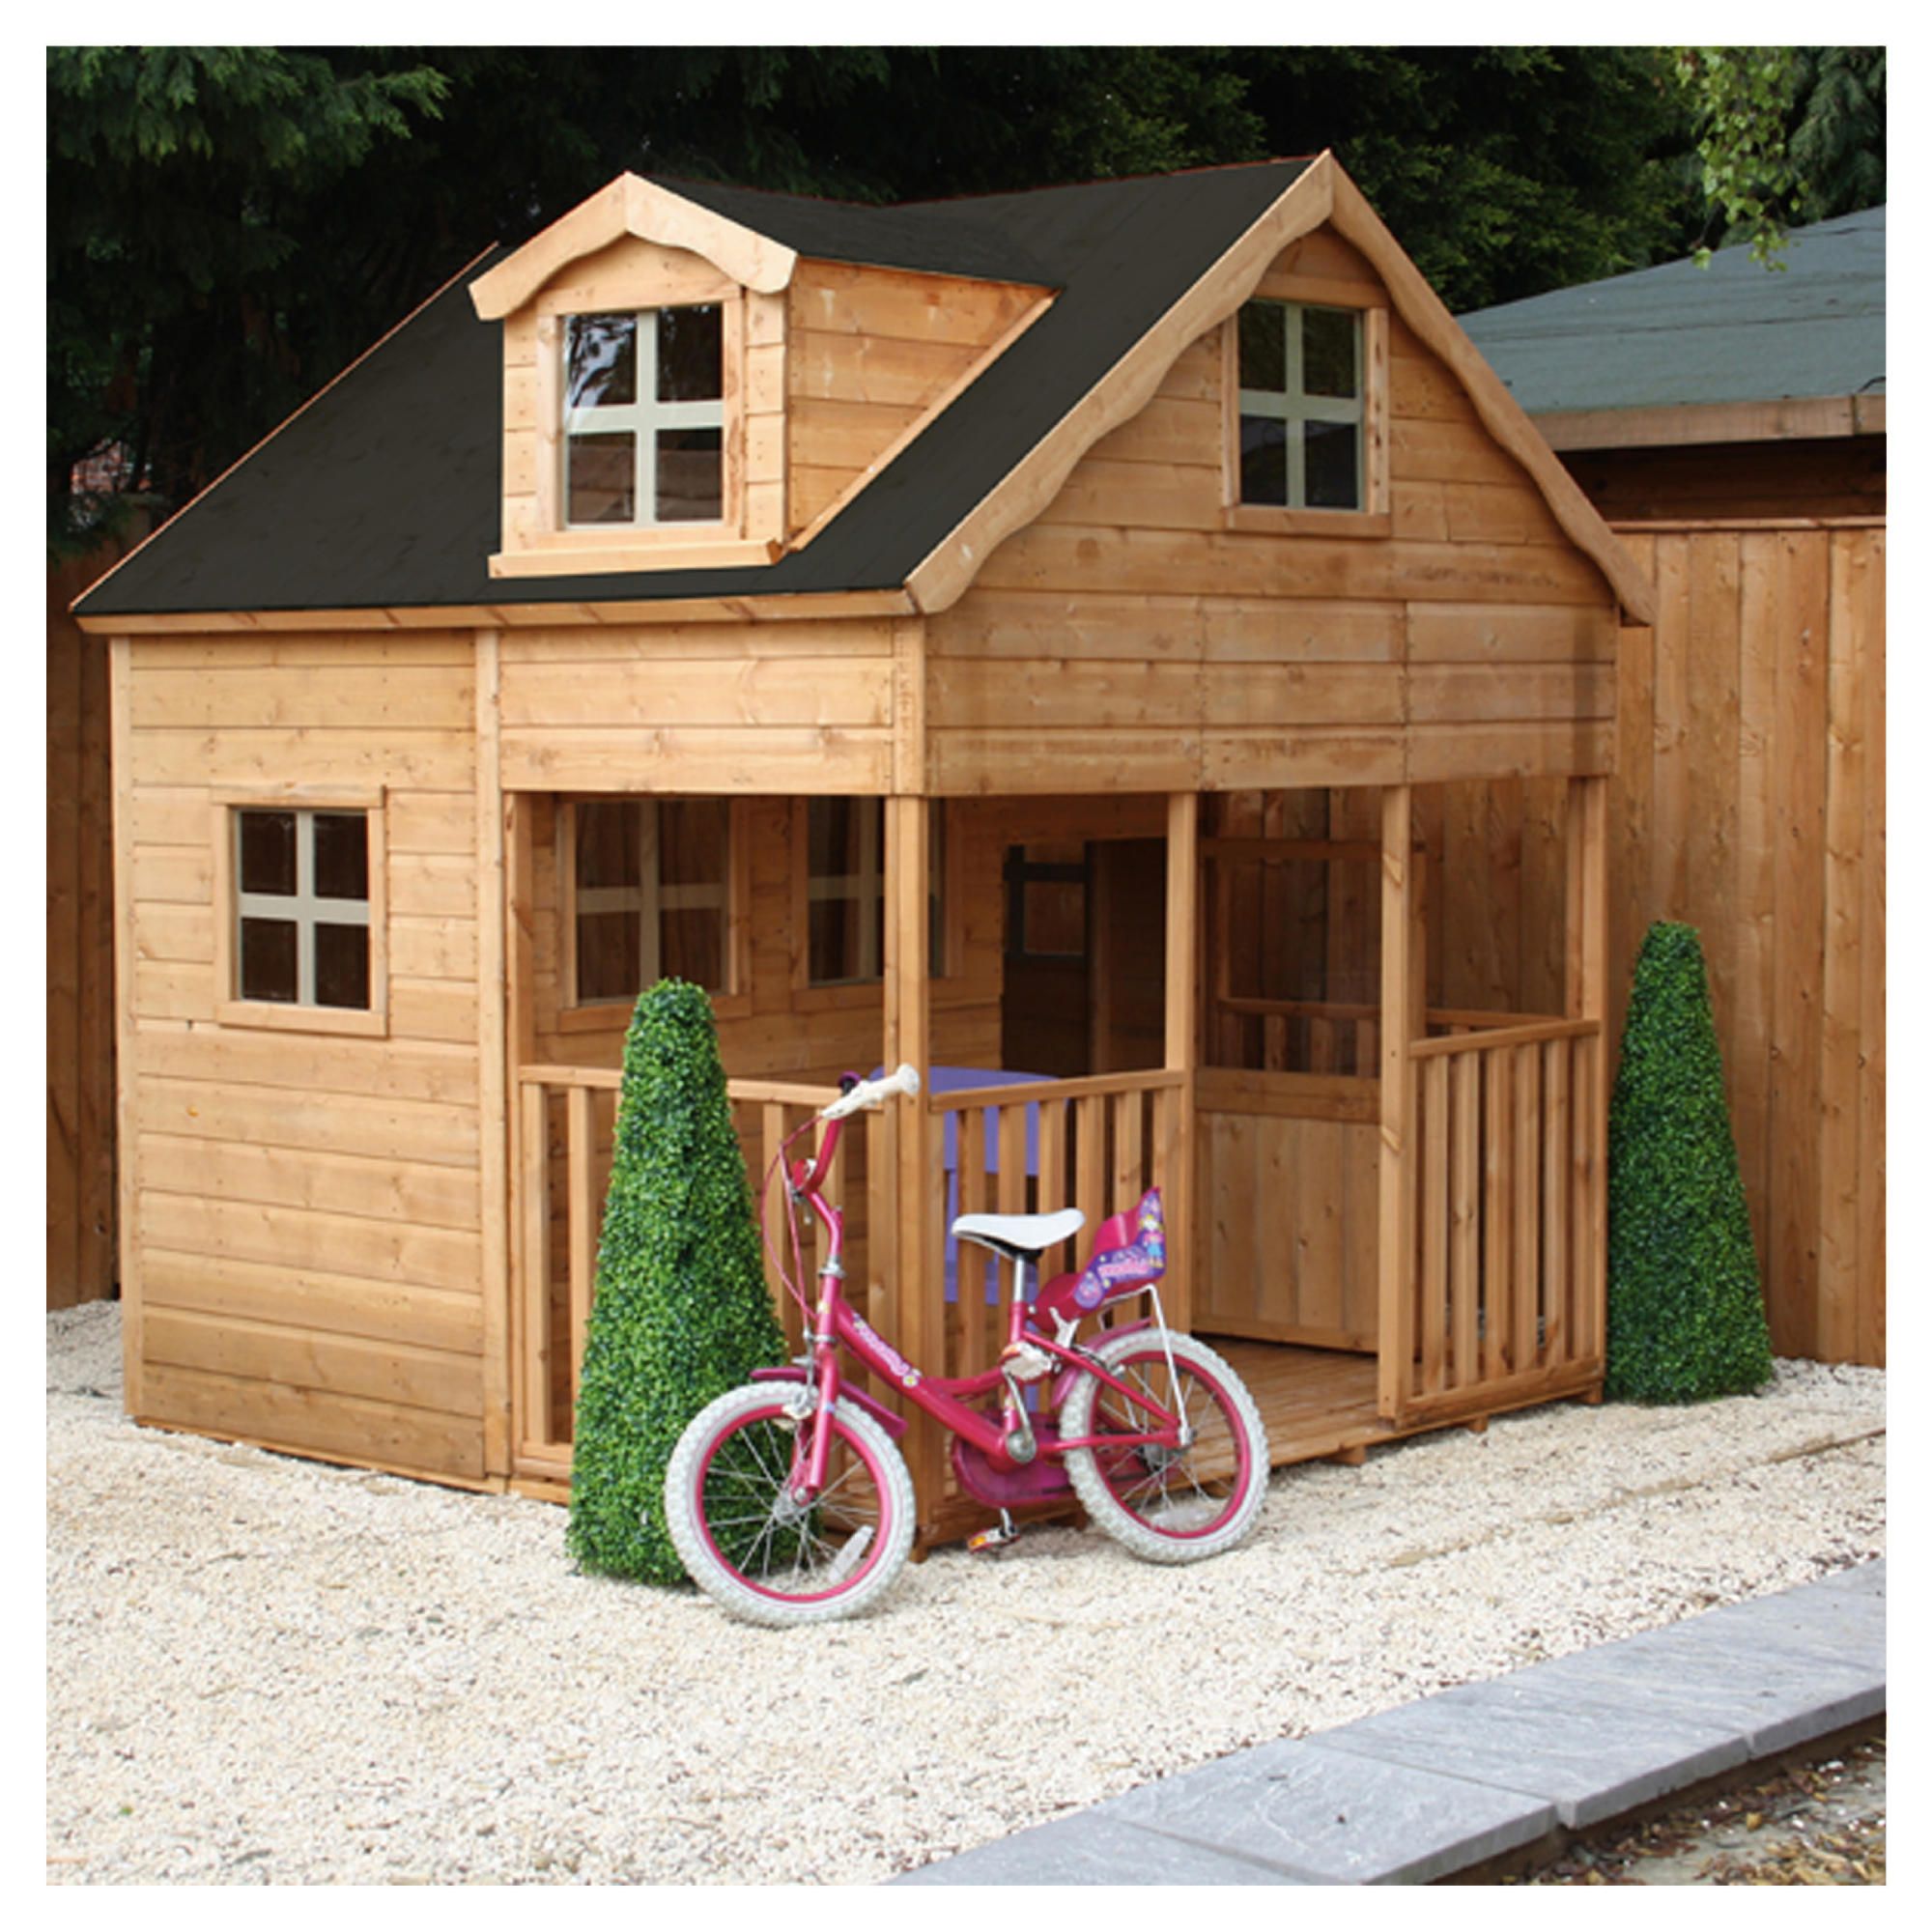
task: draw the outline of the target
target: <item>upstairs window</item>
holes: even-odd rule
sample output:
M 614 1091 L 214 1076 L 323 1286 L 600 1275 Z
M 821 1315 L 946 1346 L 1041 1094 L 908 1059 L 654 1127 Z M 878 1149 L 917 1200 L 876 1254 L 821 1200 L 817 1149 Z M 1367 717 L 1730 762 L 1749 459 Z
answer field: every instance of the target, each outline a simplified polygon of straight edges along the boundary
M 365 1012 L 373 1006 L 369 813 L 361 811 L 293 809 L 239 809 L 231 814 L 235 915 L 233 997 L 238 1001 Z
M 564 523 L 570 529 L 720 523 L 724 515 L 724 355 L 723 308 L 716 302 L 627 312 L 571 315 L 565 318 L 563 407 Z
M 1359 511 L 1367 507 L 1363 316 L 1356 310 L 1257 299 L 1242 306 L 1238 321 L 1238 503 L 1297 509 Z

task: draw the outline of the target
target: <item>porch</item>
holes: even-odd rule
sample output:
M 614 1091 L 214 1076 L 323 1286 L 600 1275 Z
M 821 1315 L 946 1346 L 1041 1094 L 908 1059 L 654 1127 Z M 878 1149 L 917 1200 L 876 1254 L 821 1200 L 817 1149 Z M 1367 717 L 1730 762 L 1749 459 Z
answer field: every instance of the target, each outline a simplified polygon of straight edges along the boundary
M 756 967 L 716 998 L 735 1119 L 755 1185 L 780 1139 L 835 1093 L 836 1071 L 910 1061 L 929 1076 L 920 1101 L 854 1122 L 834 1185 L 848 1213 L 848 1293 L 866 1319 L 928 1372 L 958 1377 L 990 1365 L 1000 1345 L 1003 1277 L 946 1235 L 957 1212 L 1081 1207 L 1088 1230 L 1043 1268 L 1078 1267 L 1098 1221 L 1158 1183 L 1173 1235 L 1166 1310 L 1228 1353 L 1261 1405 L 1276 1463 L 1359 1452 L 1375 1441 L 1597 1387 L 1602 1369 L 1604 1053 L 1603 781 L 1572 780 L 1558 875 L 1540 895 L 1559 924 L 1539 951 L 1555 961 L 1553 1012 L 1445 1002 L 1462 984 L 1440 962 L 1459 896 L 1409 788 L 1199 798 L 878 802 L 876 844 L 854 813 L 836 853 L 813 852 L 806 801 L 749 801 L 756 823 L 797 828 L 778 845 L 732 842 L 717 946 L 783 966 L 776 990 Z M 510 801 L 513 1345 L 518 1481 L 561 1495 L 617 1098 L 622 1009 L 596 1025 L 557 1000 L 583 913 L 564 887 L 559 798 Z M 907 1443 L 927 1544 L 964 1534 L 983 1514 L 954 1486 L 944 1446 L 917 1415 Z M 862 972 L 841 985 L 810 984 L 813 946 Z M 830 935 L 821 879 L 861 880 Z M 1055 961 L 1081 995 L 1056 1018 L 1047 992 Z M 1024 935 L 1053 932 L 1082 941 L 1030 958 Z M 780 1296 L 790 1341 L 800 1339 L 795 1307 Z

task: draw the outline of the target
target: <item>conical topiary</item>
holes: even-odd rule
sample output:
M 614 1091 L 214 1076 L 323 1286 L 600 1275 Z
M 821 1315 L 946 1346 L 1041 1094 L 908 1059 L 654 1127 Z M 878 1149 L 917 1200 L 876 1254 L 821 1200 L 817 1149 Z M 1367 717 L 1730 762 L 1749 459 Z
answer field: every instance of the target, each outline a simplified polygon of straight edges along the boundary
M 733 1127 L 710 1004 L 701 988 L 665 980 L 640 996 L 626 1039 L 612 1167 L 576 1413 L 568 1548 L 582 1568 L 644 1581 L 675 1582 L 686 1575 L 664 1525 L 663 1486 L 671 1452 L 685 1427 L 712 1399 L 748 1379 L 753 1369 L 783 1360 L 784 1343 L 765 1283 L 743 1155 Z
M 1637 961 L 1608 1122 L 1608 1265 L 1605 1393 L 1614 1398 L 1652 1403 L 1683 1403 L 1751 1391 L 1770 1378 L 1772 1357 L 1747 1206 L 1724 1093 L 1721 1061 L 1698 934 L 1688 925 L 1661 923 L 1650 927 Z

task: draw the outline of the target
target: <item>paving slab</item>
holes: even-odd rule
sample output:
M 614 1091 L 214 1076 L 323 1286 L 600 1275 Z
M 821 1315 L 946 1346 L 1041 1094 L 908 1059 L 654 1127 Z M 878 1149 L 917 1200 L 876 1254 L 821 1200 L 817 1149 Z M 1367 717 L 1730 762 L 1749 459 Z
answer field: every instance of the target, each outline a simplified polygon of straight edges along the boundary
M 1581 1703 L 1571 1689 L 1544 1683 L 1532 1668 L 1501 1680 L 1461 1687 L 1321 1735 L 1324 1745 L 1339 1752 L 1358 1752 L 1548 1801 L 1566 1827 L 1586 1826 L 1747 1761 L 1747 1734 L 1734 1725 L 1667 1714 L 1627 1702 Z
M 1876 1669 L 1863 1661 L 1835 1659 L 1819 1653 L 1681 1637 L 1668 1642 L 1622 1644 L 1575 1654 L 1537 1666 L 1538 1682 L 1584 1704 L 1623 1703 L 1683 1721 L 1728 1729 L 1744 1739 L 1749 1759 L 1765 1757 L 1876 1715 L 1886 1707 L 1886 1682 L 1882 1658 Z
M 1329 1749 L 1325 1733 L 1319 1739 L 1271 1743 L 1143 1788 L 1097 1808 L 1113 1818 L 1216 1850 L 1259 1861 L 1307 1884 L 1418 1884 L 1531 1842 L 1556 1825 L 1551 1803 L 1402 1763 Z
M 991 1886 L 1277 1886 L 1303 1883 L 1281 1868 L 1144 1830 L 1094 1809 L 1036 1828 L 911 1871 L 889 1882 L 895 1885 Z

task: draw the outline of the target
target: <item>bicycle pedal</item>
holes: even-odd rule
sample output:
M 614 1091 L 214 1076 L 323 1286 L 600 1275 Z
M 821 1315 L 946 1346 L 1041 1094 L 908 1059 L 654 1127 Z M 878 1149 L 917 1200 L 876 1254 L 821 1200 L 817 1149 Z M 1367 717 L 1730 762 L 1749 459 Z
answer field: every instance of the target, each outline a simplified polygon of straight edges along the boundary
M 1002 1521 L 968 1538 L 966 1548 L 971 1552 L 997 1549 L 1011 1544 L 1020 1534 L 1019 1527 L 1003 1514 Z

